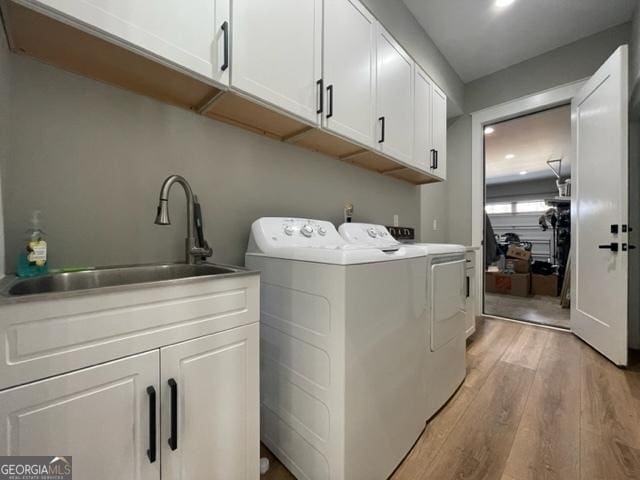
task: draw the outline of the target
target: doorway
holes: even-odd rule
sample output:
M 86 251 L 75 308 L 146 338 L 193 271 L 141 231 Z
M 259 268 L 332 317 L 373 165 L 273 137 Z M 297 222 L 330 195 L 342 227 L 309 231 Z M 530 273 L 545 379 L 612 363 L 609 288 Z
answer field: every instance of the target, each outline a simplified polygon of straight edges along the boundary
M 484 261 L 484 313 L 488 315 L 570 329 L 570 313 L 568 300 L 571 234 L 571 106 L 566 104 L 507 120 L 485 125 L 483 133 L 484 143 L 484 212 L 485 216 Z

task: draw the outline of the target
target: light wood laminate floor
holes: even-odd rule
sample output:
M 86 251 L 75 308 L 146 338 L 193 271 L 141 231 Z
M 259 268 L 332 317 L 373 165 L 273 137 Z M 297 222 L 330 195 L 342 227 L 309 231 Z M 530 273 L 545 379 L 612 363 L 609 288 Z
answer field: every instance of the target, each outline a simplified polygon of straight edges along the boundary
M 570 309 L 564 308 L 560 305 L 560 297 L 542 296 L 538 295 L 526 297 L 522 297 L 510 295 L 490 293 L 485 293 L 485 314 L 548 325 L 570 329 Z
M 635 367 L 623 370 L 616 367 L 572 334 L 493 319 L 478 319 L 478 328 L 467 348 L 467 378 L 449 403 L 430 421 L 421 437 L 392 477 L 393 480 L 445 480 L 454 479 L 477 480 L 597 480 L 640 479 L 640 371 Z M 264 448 L 262 452 L 270 457 L 272 467 L 263 480 L 287 480 L 295 478 Z

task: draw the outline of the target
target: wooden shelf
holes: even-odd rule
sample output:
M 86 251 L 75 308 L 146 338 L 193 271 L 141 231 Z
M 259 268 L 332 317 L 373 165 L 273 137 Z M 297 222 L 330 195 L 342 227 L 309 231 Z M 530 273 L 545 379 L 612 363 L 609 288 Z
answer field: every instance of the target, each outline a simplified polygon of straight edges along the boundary
M 148 58 L 140 52 L 133 51 L 120 44 L 114 43 L 8 0 L 0 0 L 0 7 L 10 47 L 14 53 L 31 56 L 60 68 L 180 107 L 191 110 L 209 117 L 267 137 L 318 152 L 381 174 L 417 185 L 441 181 L 435 177 L 412 169 L 378 153 L 364 148 L 286 114 L 272 109 L 232 91 L 225 91 L 171 67 Z

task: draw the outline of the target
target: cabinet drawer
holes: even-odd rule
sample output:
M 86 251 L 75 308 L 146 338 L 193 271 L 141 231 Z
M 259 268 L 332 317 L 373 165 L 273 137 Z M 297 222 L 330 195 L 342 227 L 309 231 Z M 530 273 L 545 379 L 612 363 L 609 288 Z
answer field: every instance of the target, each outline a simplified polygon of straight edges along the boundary
M 247 275 L 211 281 L 203 281 L 171 286 L 159 286 L 106 293 L 88 294 L 56 299 L 13 304 L 0 307 L 0 389 L 100 363 L 156 348 L 259 321 L 259 275 Z

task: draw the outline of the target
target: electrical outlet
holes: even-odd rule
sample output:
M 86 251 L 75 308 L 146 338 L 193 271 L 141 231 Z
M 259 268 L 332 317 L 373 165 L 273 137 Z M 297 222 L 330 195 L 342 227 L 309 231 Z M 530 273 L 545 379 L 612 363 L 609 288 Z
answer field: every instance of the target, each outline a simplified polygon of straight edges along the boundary
M 394 214 L 393 219 L 393 225 L 394 227 L 398 227 L 399 225 L 399 216 L 398 214 Z
M 433 230 L 436 231 L 438 230 L 438 226 L 437 219 L 434 219 L 433 222 Z

